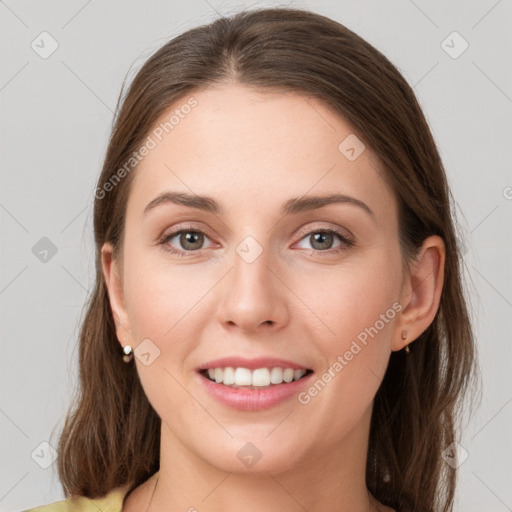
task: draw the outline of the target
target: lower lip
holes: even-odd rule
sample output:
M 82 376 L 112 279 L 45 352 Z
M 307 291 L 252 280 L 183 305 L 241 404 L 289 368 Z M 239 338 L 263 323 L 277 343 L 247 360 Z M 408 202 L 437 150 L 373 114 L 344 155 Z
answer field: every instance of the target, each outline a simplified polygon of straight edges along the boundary
M 198 373 L 200 380 L 210 394 L 212 396 L 220 402 L 235 409 L 247 411 L 257 411 L 271 408 L 287 400 L 296 394 L 307 385 L 314 374 L 310 373 L 297 381 L 275 385 L 266 388 L 258 389 L 250 389 L 234 388 L 212 381 L 200 373 Z

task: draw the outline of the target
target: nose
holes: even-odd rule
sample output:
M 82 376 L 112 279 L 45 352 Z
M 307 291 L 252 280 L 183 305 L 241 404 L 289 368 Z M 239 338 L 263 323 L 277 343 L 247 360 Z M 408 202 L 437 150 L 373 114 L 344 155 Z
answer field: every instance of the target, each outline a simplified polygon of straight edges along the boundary
M 245 261 L 238 253 L 234 252 L 233 257 L 233 268 L 223 280 L 219 289 L 220 296 L 217 314 L 220 321 L 227 327 L 237 326 L 245 332 L 250 333 L 256 333 L 263 330 L 268 332 L 280 329 L 288 322 L 288 307 L 287 300 L 289 293 L 275 265 L 268 256 L 269 250 L 265 250 L 252 262 Z

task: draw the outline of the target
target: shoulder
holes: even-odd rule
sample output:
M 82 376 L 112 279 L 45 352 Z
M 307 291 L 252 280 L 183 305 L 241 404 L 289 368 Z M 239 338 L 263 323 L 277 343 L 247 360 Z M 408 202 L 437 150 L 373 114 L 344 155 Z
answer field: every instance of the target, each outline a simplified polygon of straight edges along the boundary
M 101 498 L 92 499 L 83 496 L 73 495 L 64 500 L 41 506 L 25 510 L 24 512 L 97 512 L 100 510 L 103 512 L 121 512 L 123 499 L 128 489 L 126 488 L 116 488 L 105 496 Z

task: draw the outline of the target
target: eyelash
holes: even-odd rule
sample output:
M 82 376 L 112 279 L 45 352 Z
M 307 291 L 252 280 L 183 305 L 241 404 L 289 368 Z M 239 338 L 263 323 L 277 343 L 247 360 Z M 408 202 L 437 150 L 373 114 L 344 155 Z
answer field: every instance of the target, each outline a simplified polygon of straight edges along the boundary
M 299 241 L 302 241 L 303 239 L 316 233 L 331 234 L 337 236 L 341 243 L 337 248 L 325 250 L 310 249 L 313 254 L 328 255 L 338 254 L 348 250 L 356 244 L 347 238 L 343 233 L 333 228 L 319 228 L 311 230 L 303 235 Z M 203 231 L 192 226 L 183 227 L 170 233 L 164 233 L 158 242 L 164 250 L 180 257 L 193 257 L 193 254 L 201 251 L 201 249 L 192 251 L 183 251 L 177 250 L 168 244 L 169 241 L 177 235 L 188 232 L 192 232 L 201 234 L 208 238 L 209 238 L 208 234 Z

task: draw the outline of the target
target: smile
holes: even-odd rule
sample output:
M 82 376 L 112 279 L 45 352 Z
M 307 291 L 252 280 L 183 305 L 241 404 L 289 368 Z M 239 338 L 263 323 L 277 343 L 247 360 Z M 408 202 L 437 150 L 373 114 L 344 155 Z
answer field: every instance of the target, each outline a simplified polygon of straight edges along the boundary
M 299 380 L 312 371 L 307 369 L 297 369 L 277 367 L 250 369 L 242 367 L 218 367 L 200 371 L 203 375 L 213 382 L 234 388 L 255 389 L 265 388 L 293 382 Z

